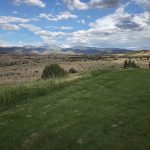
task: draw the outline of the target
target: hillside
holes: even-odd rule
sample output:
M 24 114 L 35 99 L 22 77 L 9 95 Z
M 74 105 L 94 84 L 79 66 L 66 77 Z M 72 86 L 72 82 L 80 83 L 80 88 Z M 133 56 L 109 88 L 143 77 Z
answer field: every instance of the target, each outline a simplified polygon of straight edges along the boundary
M 91 47 L 78 47 L 66 48 L 62 48 L 54 46 L 38 46 L 40 47 L 32 46 L 25 46 L 21 47 L 0 47 L 0 54 L 45 54 L 43 55 L 48 54 L 56 54 L 54 53 L 63 54 L 61 53 L 68 54 L 81 54 L 79 55 L 84 54 L 88 55 L 91 54 L 99 54 L 116 53 L 125 53 L 130 52 L 132 51 L 127 49 L 113 48 L 107 48 Z
M 13 107 L 0 112 L 0 146 L 2 150 L 9 150 L 13 148 L 13 150 L 50 150 L 48 149 L 57 150 L 97 150 L 101 149 L 108 150 L 148 150 L 150 146 L 150 127 L 149 129 L 150 121 L 150 91 L 149 93 L 150 85 L 150 70 L 138 69 L 136 70 L 110 70 L 96 71 L 88 75 L 89 77 L 72 84 L 62 89 L 56 90 L 48 95 L 41 97 L 28 99 L 28 100 Z
M 133 52 L 131 50 L 118 48 L 107 48 L 93 47 L 74 47 L 70 48 L 63 49 L 61 50 L 65 52 L 72 51 L 73 53 L 80 54 L 88 54 L 86 55 L 95 54 L 102 54 L 117 53 L 124 53 Z

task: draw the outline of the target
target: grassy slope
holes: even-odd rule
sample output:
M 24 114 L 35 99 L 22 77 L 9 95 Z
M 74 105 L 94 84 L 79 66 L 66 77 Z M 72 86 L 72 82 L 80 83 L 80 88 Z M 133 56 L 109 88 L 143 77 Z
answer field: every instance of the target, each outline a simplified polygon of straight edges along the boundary
M 87 150 L 98 150 L 102 149 L 107 150 L 148 150 L 150 147 L 150 76 L 150 70 L 129 70 L 125 71 L 112 71 L 93 74 L 93 78 L 86 79 L 58 91 L 53 92 L 48 96 L 42 97 L 35 99 L 31 99 L 24 104 L 9 109 L 0 113 L 0 148 L 3 150 L 17 149 L 38 150 L 36 149 L 45 150 Z

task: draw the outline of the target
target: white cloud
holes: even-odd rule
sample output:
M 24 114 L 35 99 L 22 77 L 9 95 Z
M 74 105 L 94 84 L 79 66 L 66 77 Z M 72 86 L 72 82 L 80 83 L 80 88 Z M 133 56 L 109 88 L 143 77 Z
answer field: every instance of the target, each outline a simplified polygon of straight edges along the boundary
M 70 12 L 64 11 L 66 12 L 61 12 L 57 15 L 49 14 L 42 13 L 38 16 L 41 18 L 47 19 L 49 21 L 55 21 L 66 20 L 71 18 L 72 19 L 76 19 L 77 17 L 77 16 L 70 13 Z
M 136 47 L 134 46 L 141 47 L 143 46 L 150 41 L 150 12 L 146 12 L 139 14 L 131 14 L 124 12 L 124 8 L 120 11 L 118 10 L 124 7 L 122 7 L 117 9 L 115 13 L 106 16 L 102 18 L 97 19 L 94 23 L 90 23 L 90 28 L 86 30 L 80 30 L 72 32 L 61 32 L 59 31 L 55 32 L 47 30 L 28 24 L 20 24 L 20 26 L 29 30 L 42 38 L 43 42 L 49 45 L 66 46 L 70 47 L 78 45 L 85 46 L 90 46 L 111 47 Z M 64 28 L 63 26 L 62 29 Z
M 106 16 L 96 20 L 94 23 L 90 23 L 90 25 L 89 23 L 90 27 L 101 30 L 107 30 L 116 29 L 115 22 L 116 24 L 116 20 L 111 16 L 113 15 L 108 15 L 110 16 Z
M 79 0 L 64 0 L 64 4 L 65 4 L 71 9 L 86 10 L 86 9 L 95 8 L 101 8 L 99 9 L 103 8 L 107 8 L 114 7 L 118 6 L 118 5 L 120 1 L 121 0 L 90 0 L 90 1 L 86 3 L 82 2 Z
M 0 16 L 0 23 L 25 23 L 31 21 L 31 19 L 21 18 L 9 16 Z
M 133 0 L 135 3 L 145 8 L 150 10 L 150 0 Z
M 73 27 L 69 26 L 47 26 L 46 29 L 54 30 L 58 29 L 56 30 L 68 30 L 68 31 L 73 29 Z
M 58 27 L 58 29 L 63 30 L 72 30 L 73 28 L 74 27 L 66 26 L 62 26 Z
M 43 39 L 44 43 L 49 44 L 47 45 L 57 44 L 59 41 L 60 40 L 63 38 L 68 34 L 64 32 L 52 32 L 48 30 L 45 30 L 40 27 L 35 26 L 31 24 L 20 24 L 19 26 L 22 28 L 28 29 L 30 31 L 39 36 Z
M 64 0 L 64 2 L 70 9 L 74 9 L 83 10 L 88 9 L 88 5 L 87 4 L 82 2 L 79 0 Z
M 12 24 L 1 24 L 0 22 L 0 28 L 4 30 L 19 30 L 21 28 L 19 26 Z
M 28 19 L 15 17 L 9 16 L 0 16 L 0 28 L 1 28 L 5 30 L 19 30 L 20 28 L 18 25 L 18 23 L 26 23 L 32 20 L 33 19 Z
M 116 12 L 110 15 L 98 19 L 94 22 L 90 24 L 90 29 L 86 30 L 82 30 L 76 31 L 71 34 L 67 36 L 63 44 L 65 45 L 69 43 L 70 43 L 70 46 L 82 45 L 83 46 L 90 46 L 111 47 L 138 47 L 142 47 L 147 43 L 149 42 L 150 38 L 150 14 L 149 12 L 145 12 L 140 14 L 131 14 L 124 12 L 125 6 L 122 6 L 116 10 Z
M 147 44 L 147 46 L 150 39 L 150 12 L 148 11 L 144 11 L 146 12 L 136 14 L 132 14 L 125 12 L 125 7 L 127 7 L 127 3 L 126 5 L 121 6 L 112 14 L 99 18 L 95 21 L 89 24 L 89 29 L 85 30 L 80 30 L 72 32 L 73 31 L 66 31 L 65 33 L 65 30 L 71 30 L 72 28 L 73 27 L 65 26 L 61 26 L 51 27 L 48 29 L 58 29 L 58 31 L 47 30 L 41 27 L 36 26 L 28 23 L 31 19 L 20 18 L 10 17 L 6 17 L 4 16 L 0 17 L 0 26 L 4 24 L 6 25 L 5 28 L 10 29 L 17 30 L 21 28 L 27 29 L 28 30 L 32 32 L 36 35 L 40 37 L 45 44 L 50 45 L 54 45 L 66 47 L 70 47 L 78 45 L 84 46 L 88 46 L 111 47 L 141 47 Z M 70 14 L 64 17 L 62 14 L 55 15 L 51 14 L 48 15 L 47 14 L 39 16 L 44 18 L 47 16 L 49 18 L 45 18 L 47 19 L 51 21 L 55 21 L 67 19 L 71 18 L 69 16 L 74 14 Z M 11 24 L 13 26 L 8 26 Z M 73 18 L 77 17 L 74 16 Z M 1 27 L 4 28 L 4 26 Z
M 150 22 L 150 14 L 149 12 L 145 12 L 140 14 L 131 14 L 124 12 L 124 8 L 126 7 L 121 7 L 117 9 L 115 13 L 101 18 L 96 20 L 94 23 L 89 23 L 90 27 L 101 30 L 119 30 L 123 30 L 124 33 L 125 31 L 126 30 L 139 30 L 139 31 L 144 29 L 150 26 L 149 24 Z
M 17 5 L 24 4 L 31 6 L 38 6 L 42 8 L 43 8 L 47 5 L 41 0 L 13 0 L 13 3 Z

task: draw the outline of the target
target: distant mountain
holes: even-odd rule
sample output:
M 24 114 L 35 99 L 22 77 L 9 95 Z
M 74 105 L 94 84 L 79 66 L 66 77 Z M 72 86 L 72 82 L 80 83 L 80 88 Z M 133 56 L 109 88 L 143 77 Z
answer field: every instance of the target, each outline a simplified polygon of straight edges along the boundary
M 66 48 L 61 50 L 64 52 L 71 51 L 78 54 L 100 54 L 115 53 L 125 53 L 130 52 L 132 51 L 127 49 L 113 48 L 106 48 L 92 47 L 74 47 L 72 48 Z
M 88 54 L 86 55 L 95 54 L 99 54 L 116 53 L 123 53 L 130 52 L 132 51 L 127 49 L 113 48 L 107 48 L 91 47 L 83 47 L 79 46 L 70 48 L 65 48 L 63 49 L 59 47 L 55 46 L 34 46 L 26 45 L 28 46 L 18 47 L 0 47 L 0 54 L 46 54 L 57 53 L 74 54 Z
M 26 46 L 22 47 L 0 47 L 0 54 L 29 54 L 36 53 L 40 53 L 45 51 L 45 48 L 43 47 L 37 47 Z
M 56 46 L 37 46 L 25 45 L 27 46 L 17 47 L 0 47 L 0 54 L 48 54 L 57 52 L 61 51 L 61 48 Z

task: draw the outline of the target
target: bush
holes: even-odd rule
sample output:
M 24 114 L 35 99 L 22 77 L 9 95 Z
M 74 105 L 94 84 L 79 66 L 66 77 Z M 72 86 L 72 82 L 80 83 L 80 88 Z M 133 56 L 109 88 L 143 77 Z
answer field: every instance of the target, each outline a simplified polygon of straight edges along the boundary
M 124 68 L 127 68 L 128 66 L 128 61 L 126 59 L 124 62 Z
M 125 60 L 124 64 L 124 68 L 138 68 L 140 67 L 136 65 L 134 61 L 133 59 L 133 61 L 129 60 L 130 61 Z
M 75 68 L 70 68 L 72 69 L 69 69 L 69 73 L 73 73 L 71 74 L 77 73 L 77 70 L 73 69 Z
M 45 67 L 43 71 L 42 78 L 43 79 L 53 78 L 58 77 L 63 77 L 67 75 L 67 73 L 64 69 L 60 67 L 60 65 L 53 63 L 55 64 L 51 64 Z

